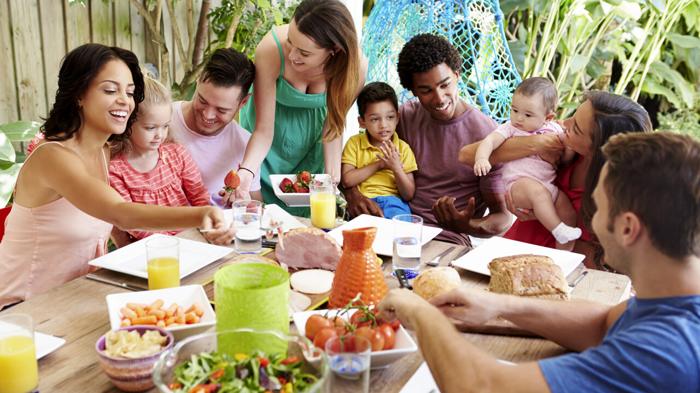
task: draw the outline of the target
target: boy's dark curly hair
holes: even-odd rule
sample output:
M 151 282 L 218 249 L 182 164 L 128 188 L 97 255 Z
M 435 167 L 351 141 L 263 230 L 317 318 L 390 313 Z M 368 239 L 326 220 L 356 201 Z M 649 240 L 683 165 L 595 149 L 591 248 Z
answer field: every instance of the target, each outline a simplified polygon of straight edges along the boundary
M 444 37 L 432 34 L 419 34 L 410 39 L 404 46 L 399 55 L 397 67 L 398 73 L 402 86 L 408 90 L 412 90 L 413 84 L 413 74 L 427 71 L 440 64 L 444 63 L 451 68 L 454 72 L 459 73 L 461 69 L 461 58 L 457 50 Z

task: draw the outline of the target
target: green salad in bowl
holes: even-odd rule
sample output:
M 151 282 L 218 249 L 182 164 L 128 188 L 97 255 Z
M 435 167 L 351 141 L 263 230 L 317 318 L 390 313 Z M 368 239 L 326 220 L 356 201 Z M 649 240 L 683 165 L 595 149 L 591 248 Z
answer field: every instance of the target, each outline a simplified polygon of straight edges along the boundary
M 206 333 L 191 337 L 182 341 L 161 356 L 154 369 L 153 377 L 155 384 L 162 393 L 227 393 L 231 392 L 254 393 L 263 393 L 320 392 L 326 380 L 328 369 L 325 355 L 311 344 L 305 337 L 288 335 L 273 331 L 257 331 L 250 329 L 238 329 L 216 333 Z M 259 349 L 252 349 L 250 344 L 258 342 L 267 349 L 276 348 L 280 350 L 263 351 Z M 239 341 L 243 346 L 236 345 Z

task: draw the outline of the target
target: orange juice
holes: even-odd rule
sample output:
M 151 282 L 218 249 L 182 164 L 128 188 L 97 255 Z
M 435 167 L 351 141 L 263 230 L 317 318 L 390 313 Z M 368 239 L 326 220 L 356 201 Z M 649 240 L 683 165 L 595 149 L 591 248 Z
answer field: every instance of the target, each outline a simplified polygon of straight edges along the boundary
M 335 227 L 336 211 L 336 199 L 334 194 L 330 193 L 312 193 L 310 196 L 311 222 L 314 227 L 327 229 L 331 229 Z
M 38 386 L 38 370 L 34 342 L 32 338 L 27 336 L 11 336 L 0 338 L 0 393 L 27 393 L 32 391 Z
M 162 257 L 149 260 L 147 264 L 148 276 L 148 284 L 149 290 L 177 287 L 180 285 L 180 272 L 178 259 L 173 257 Z

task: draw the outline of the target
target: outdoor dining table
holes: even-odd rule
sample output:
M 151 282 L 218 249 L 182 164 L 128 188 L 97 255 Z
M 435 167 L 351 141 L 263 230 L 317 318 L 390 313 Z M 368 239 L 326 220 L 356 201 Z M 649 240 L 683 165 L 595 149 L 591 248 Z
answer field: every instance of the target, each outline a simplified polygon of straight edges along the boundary
M 120 392 L 111 383 L 99 366 L 95 346 L 97 339 L 110 329 L 105 296 L 114 293 L 129 292 L 127 289 L 81 277 L 8 309 L 1 313 L 26 313 L 32 316 L 36 331 L 66 339 L 65 345 L 39 361 L 39 390 L 44 393 L 105 392 Z M 500 359 L 515 362 L 532 361 L 565 353 L 564 349 L 553 342 L 539 338 L 515 336 L 464 333 L 463 337 L 476 346 Z M 589 271 L 572 291 L 572 298 L 591 300 L 609 304 L 615 304 L 627 298 L 630 292 L 630 281 L 626 276 L 600 271 Z M 423 361 L 419 351 L 402 358 L 384 369 L 371 371 L 370 392 L 383 393 L 395 393 L 401 390 Z M 210 299 L 213 297 L 211 279 L 217 268 L 237 255 L 233 253 L 201 269 L 182 280 L 182 284 L 204 284 Z M 423 247 L 422 260 L 427 262 L 452 245 L 444 242 L 432 240 Z M 484 287 L 488 285 L 488 277 L 460 270 L 463 284 L 475 287 Z M 391 273 L 391 263 L 384 263 L 385 278 L 390 287 L 398 287 L 398 283 Z M 187 230 L 178 235 L 183 238 L 206 241 L 196 230 Z M 582 264 L 569 276 L 570 280 L 581 275 L 584 269 Z M 463 246 L 459 246 L 446 256 L 456 255 Z M 443 258 L 440 265 L 446 265 L 452 260 Z

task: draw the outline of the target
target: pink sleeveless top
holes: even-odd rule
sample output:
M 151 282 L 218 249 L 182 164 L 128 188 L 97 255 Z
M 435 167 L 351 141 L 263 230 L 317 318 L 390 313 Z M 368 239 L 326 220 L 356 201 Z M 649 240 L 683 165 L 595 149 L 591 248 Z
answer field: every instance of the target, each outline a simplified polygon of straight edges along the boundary
M 56 200 L 35 208 L 28 208 L 14 203 L 5 223 L 5 234 L 0 245 L 0 309 L 7 305 L 19 302 L 88 273 L 90 267 L 87 262 L 106 253 L 106 246 L 113 225 L 82 212 L 67 200 L 62 197 Z M 107 176 L 107 163 L 103 153 L 104 171 Z M 47 142 L 38 146 L 34 151 L 47 144 L 60 142 Z

